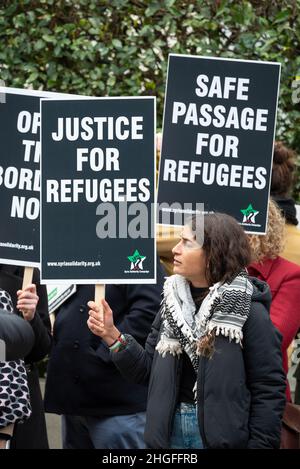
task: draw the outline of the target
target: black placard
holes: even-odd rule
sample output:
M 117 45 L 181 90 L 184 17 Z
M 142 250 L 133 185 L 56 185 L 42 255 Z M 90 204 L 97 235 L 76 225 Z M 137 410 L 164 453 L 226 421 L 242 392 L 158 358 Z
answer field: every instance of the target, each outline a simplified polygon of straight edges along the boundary
M 26 266 L 39 266 L 40 260 L 40 222 L 39 218 L 40 210 L 40 98 L 49 98 L 61 96 L 60 94 L 10 88 L 0 87 L 0 139 L 1 143 L 0 160 L 0 189 L 1 211 L 0 236 L 0 262 Z
M 280 64 L 275 63 L 176 55 L 170 55 L 164 115 L 163 136 L 159 181 L 158 203 L 170 206 L 176 202 L 184 209 L 184 204 L 195 207 L 197 203 L 203 203 L 205 212 L 214 211 L 224 212 L 234 216 L 247 232 L 258 233 L 265 233 L 273 149 L 280 70 Z M 163 223 L 163 211 L 168 209 L 159 208 L 159 221 Z M 169 223 L 174 224 L 171 216 Z
M 92 98 L 83 100 L 53 101 L 41 100 L 42 126 L 42 210 L 41 214 L 42 236 L 41 256 L 42 266 L 42 278 L 45 283 L 155 283 L 154 199 L 155 139 L 155 98 Z

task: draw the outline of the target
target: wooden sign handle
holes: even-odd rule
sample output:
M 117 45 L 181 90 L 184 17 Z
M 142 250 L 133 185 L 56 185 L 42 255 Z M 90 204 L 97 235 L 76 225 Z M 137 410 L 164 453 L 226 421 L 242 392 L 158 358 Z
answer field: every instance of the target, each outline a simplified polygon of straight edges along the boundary
M 100 308 L 100 313 L 102 322 L 103 320 L 103 309 L 102 305 L 101 300 L 105 298 L 105 285 L 103 284 L 96 284 L 95 287 L 95 302 Z
M 26 287 L 32 283 L 33 273 L 33 267 L 25 267 L 24 270 L 23 282 L 22 286 L 22 290 L 24 290 Z

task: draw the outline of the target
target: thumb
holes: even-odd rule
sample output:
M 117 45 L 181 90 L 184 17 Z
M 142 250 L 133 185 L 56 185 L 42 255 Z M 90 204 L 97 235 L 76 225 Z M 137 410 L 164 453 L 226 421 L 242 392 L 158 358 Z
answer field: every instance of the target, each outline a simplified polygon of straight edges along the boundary
M 102 298 L 101 303 L 102 303 L 104 316 L 106 320 L 110 319 L 113 320 L 113 313 L 109 305 L 104 298 L 103 300 Z

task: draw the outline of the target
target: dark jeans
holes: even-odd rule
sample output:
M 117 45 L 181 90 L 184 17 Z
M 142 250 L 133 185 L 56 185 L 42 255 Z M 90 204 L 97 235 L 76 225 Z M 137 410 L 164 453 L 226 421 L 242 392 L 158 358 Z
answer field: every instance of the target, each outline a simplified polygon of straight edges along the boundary
M 184 403 L 180 403 L 176 409 L 171 437 L 170 442 L 170 448 L 177 449 L 202 449 L 204 448 L 201 436 L 199 430 L 196 406 L 194 404 Z

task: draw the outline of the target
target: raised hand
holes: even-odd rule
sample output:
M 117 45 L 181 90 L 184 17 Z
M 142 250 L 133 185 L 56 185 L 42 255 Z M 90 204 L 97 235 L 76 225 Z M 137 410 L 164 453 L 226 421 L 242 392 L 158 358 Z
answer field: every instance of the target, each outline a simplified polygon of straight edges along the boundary
M 20 310 L 25 320 L 30 321 L 34 318 L 39 298 L 36 291 L 36 284 L 29 284 L 25 289 L 17 291 L 17 298 L 18 296 L 17 305 L 17 309 Z
M 99 336 L 106 342 L 108 346 L 112 345 L 117 339 L 120 335 L 120 331 L 114 326 L 113 313 L 108 303 L 102 298 L 101 302 L 103 310 L 103 315 L 99 306 L 93 301 L 88 302 L 89 312 L 89 318 L 87 322 L 88 327 L 94 334 Z

